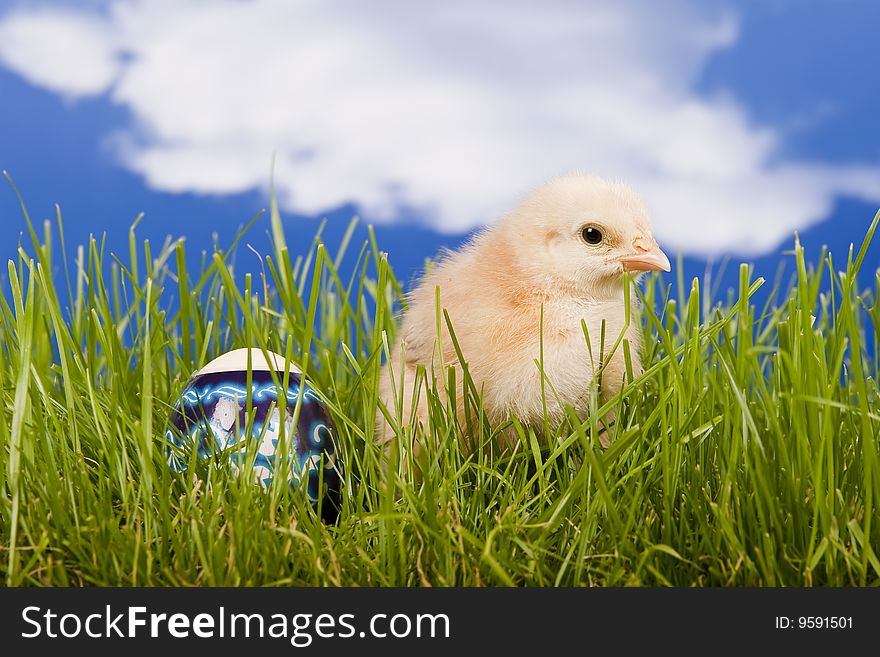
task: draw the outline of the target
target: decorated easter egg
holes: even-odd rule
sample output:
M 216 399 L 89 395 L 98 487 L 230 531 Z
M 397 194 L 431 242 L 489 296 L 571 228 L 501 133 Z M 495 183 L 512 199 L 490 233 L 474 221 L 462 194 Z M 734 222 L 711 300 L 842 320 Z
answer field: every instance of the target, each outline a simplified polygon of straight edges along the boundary
M 202 462 L 226 462 L 236 471 L 249 471 L 256 483 L 268 489 L 277 473 L 287 477 L 289 485 L 304 490 L 315 507 L 320 507 L 323 519 L 333 521 L 338 513 L 341 491 L 341 465 L 334 441 L 335 429 L 325 406 L 315 390 L 303 382 L 300 370 L 290 362 L 288 380 L 284 387 L 285 358 L 280 355 L 254 348 L 233 350 L 218 357 L 196 372 L 188 382 L 174 408 L 166 435 L 168 446 L 168 463 L 174 471 L 183 472 L 194 456 Z M 248 351 L 252 362 L 248 381 Z

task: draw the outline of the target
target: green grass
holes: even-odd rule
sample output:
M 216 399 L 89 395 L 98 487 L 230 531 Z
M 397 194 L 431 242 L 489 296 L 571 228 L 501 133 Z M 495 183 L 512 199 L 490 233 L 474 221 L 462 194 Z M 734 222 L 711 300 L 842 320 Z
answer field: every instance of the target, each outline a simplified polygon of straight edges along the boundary
M 521 428 L 522 444 L 514 453 L 461 451 L 457 428 L 447 422 L 446 399 L 432 398 L 433 440 L 419 465 L 382 487 L 381 454 L 371 441 L 382 352 L 392 340 L 401 289 L 376 242 L 326 246 L 316 237 L 307 256 L 291 260 L 276 208 L 269 216 L 275 247 L 255 276 L 234 273 L 232 247 L 206 255 L 201 272 L 188 271 L 184 243 L 140 244 L 132 227 L 129 254 L 109 256 L 98 241 L 67 253 L 60 216 L 39 234 L 30 226 L 31 242 L 9 266 L 0 309 L 0 490 L 0 573 L 6 585 L 697 585 L 874 585 L 880 582 L 880 507 L 878 354 L 880 277 L 862 289 L 856 277 L 880 213 L 860 251 L 833 262 L 830 254 L 810 264 L 795 245 L 796 281 L 758 310 L 748 300 L 759 285 L 743 266 L 739 289 L 726 304 L 714 303 L 700 285 L 677 282 L 679 303 L 670 300 L 665 280 L 653 277 L 642 286 L 646 371 L 610 403 L 621 411 L 614 445 L 602 450 L 595 420 L 573 420 L 547 439 Z M 223 467 L 210 468 L 199 483 L 166 467 L 163 434 L 172 405 L 192 371 L 230 348 L 255 345 L 293 356 L 331 408 L 346 469 L 343 507 L 337 526 L 323 525 L 298 491 L 275 485 L 267 493 Z M 472 429 L 489 445 L 493 428 L 483 423 Z M 343 280 L 338 274 L 344 257 L 356 274 Z

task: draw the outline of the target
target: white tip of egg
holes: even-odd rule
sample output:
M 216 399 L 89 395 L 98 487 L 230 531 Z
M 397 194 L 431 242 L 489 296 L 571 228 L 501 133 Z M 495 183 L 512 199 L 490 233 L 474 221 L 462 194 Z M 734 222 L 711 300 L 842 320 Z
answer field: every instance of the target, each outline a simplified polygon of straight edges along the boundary
M 248 366 L 248 351 L 250 354 L 252 371 L 268 371 L 285 372 L 286 362 L 285 357 L 273 352 L 264 352 L 257 348 L 240 348 L 223 354 L 208 363 L 197 372 L 198 375 L 217 372 L 246 371 Z M 300 369 L 291 361 L 289 367 L 290 372 L 301 373 Z

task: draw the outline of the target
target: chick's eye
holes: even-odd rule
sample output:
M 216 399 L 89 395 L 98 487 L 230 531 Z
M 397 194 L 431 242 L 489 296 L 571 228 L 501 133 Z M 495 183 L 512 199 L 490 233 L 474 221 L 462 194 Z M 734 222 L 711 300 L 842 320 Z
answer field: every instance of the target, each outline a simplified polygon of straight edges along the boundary
M 587 226 L 582 231 L 582 238 L 587 244 L 596 245 L 602 242 L 603 236 L 600 230 L 592 226 Z

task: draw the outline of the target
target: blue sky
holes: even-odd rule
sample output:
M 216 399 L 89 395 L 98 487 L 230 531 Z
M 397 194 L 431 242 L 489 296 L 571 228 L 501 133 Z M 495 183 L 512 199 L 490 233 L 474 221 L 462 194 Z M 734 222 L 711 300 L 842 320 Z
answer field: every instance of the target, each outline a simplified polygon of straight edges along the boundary
M 107 233 L 108 249 L 123 251 L 130 221 L 144 211 L 138 235 L 155 241 L 185 235 L 190 253 L 231 241 L 236 228 L 265 205 L 271 158 L 276 155 L 276 181 L 293 246 L 305 251 L 321 217 L 328 217 L 326 240 L 332 245 L 354 213 L 376 224 L 381 244 L 405 281 L 442 245 L 457 245 L 468 230 L 493 221 L 517 196 L 545 178 L 576 168 L 630 181 L 647 199 L 661 245 L 686 256 L 686 279 L 726 256 L 755 262 L 758 273 L 771 277 L 795 229 L 811 249 L 828 242 L 841 260 L 850 241 L 859 242 L 880 201 L 880 89 L 876 77 L 880 60 L 872 32 L 880 20 L 880 6 L 873 2 L 562 3 L 435 3 L 430 11 L 413 11 L 412 3 L 382 2 L 368 13 L 352 3 L 138 1 L 65 3 L 0 1 L 0 166 L 14 176 L 35 219 L 49 218 L 60 203 L 70 244 L 82 243 L 89 233 Z M 23 223 L 12 191 L 0 184 L 0 222 L 13 228 L 0 247 L 2 257 L 12 257 Z M 265 252 L 267 221 L 254 227 L 247 241 Z M 241 251 L 242 266 L 258 269 L 255 255 Z M 879 244 L 869 258 L 869 267 L 880 265 Z

